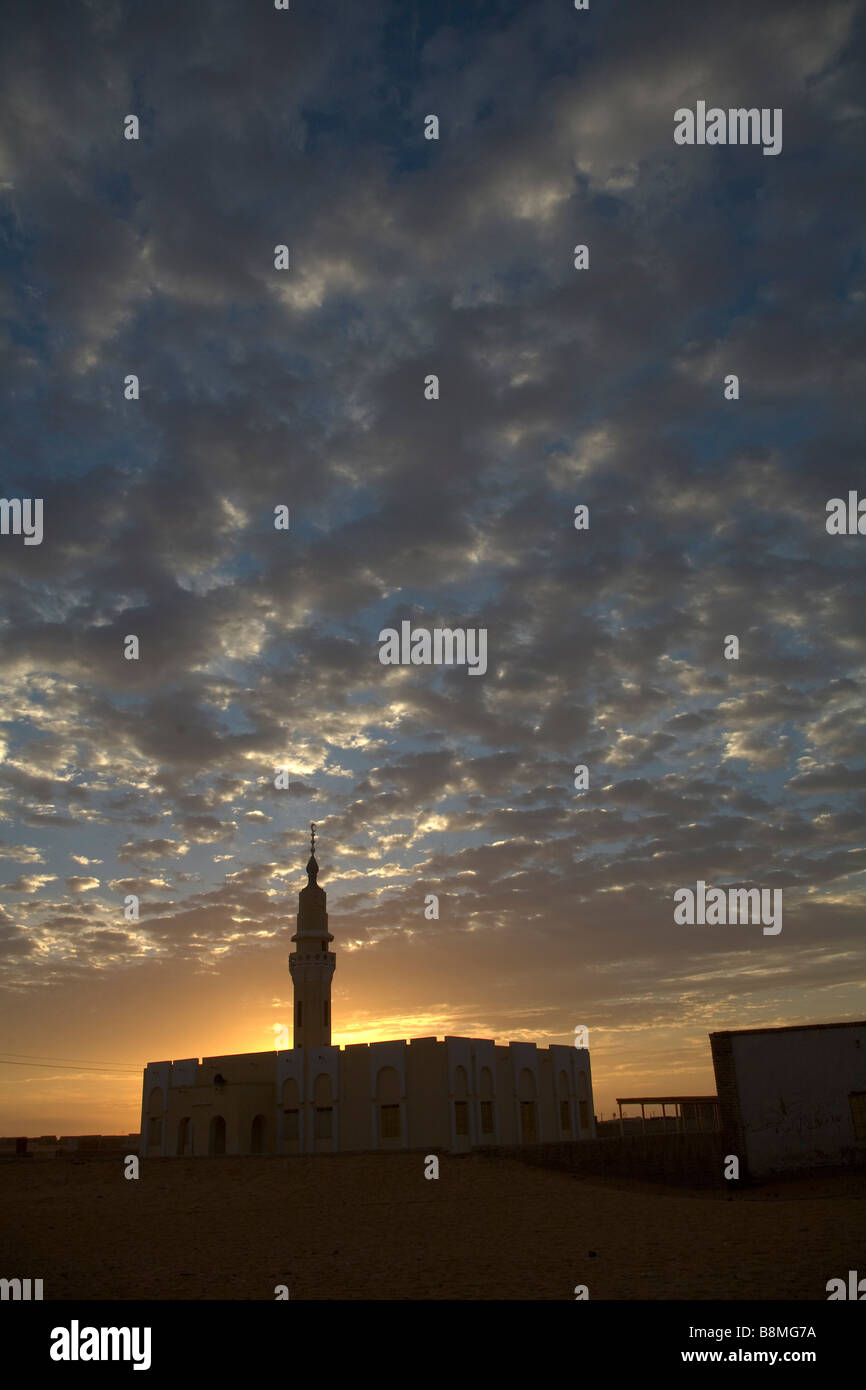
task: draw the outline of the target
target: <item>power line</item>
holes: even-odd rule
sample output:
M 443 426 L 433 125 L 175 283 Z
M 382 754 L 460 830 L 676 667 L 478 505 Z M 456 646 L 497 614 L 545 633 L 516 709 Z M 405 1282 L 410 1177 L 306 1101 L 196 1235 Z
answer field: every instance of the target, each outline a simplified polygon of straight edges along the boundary
M 51 1072 L 98 1072 L 103 1076 L 108 1072 L 114 1072 L 115 1076 L 138 1076 L 138 1072 L 123 1072 L 119 1069 L 112 1066 L 72 1066 L 64 1062 L 8 1062 L 0 1056 L 0 1066 L 42 1066 Z
M 39 1060 L 47 1062 L 54 1062 L 54 1058 L 48 1055 L 42 1054 L 20 1054 L 10 1050 L 2 1050 L 2 1057 L 15 1058 L 22 1058 L 28 1060 Z M 67 1058 L 67 1062 L 79 1062 L 83 1065 L 90 1065 L 99 1066 L 104 1065 L 92 1063 L 89 1059 L 71 1059 Z M 127 1068 L 131 1064 L 103 1064 L 112 1067 L 118 1066 L 122 1068 Z M 61 1065 L 58 1061 L 57 1065 Z

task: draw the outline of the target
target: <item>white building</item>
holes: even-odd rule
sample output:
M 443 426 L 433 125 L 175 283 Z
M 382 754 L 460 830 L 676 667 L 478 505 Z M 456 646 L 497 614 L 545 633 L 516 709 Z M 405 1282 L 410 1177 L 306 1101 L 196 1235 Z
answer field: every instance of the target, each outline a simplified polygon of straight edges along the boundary
M 866 1021 L 732 1031 L 710 1034 L 723 1134 L 728 1151 L 741 1158 L 741 1172 L 757 1176 L 775 1171 L 866 1162 Z
M 341 1047 L 331 1044 L 331 983 L 336 965 L 324 891 L 318 884 L 314 844 L 307 867 L 308 883 L 300 893 L 294 953 L 288 958 L 294 993 L 294 1046 L 290 1050 L 149 1063 L 144 1070 L 140 1150 L 143 1156 L 272 1153 L 285 1154 L 408 1149 L 459 1152 L 486 1145 L 530 1144 L 595 1137 L 589 1050 L 560 1044 L 541 1049 L 526 1041 L 499 1045 L 488 1039 L 430 1037 Z

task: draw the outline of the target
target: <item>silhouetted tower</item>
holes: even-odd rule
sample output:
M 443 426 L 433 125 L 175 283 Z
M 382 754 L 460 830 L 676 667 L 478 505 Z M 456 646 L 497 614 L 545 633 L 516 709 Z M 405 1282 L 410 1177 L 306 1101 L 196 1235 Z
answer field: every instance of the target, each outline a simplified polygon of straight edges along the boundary
M 329 933 L 325 891 L 317 884 L 318 865 L 315 856 L 315 825 L 311 823 L 311 855 L 306 867 L 309 883 L 300 891 L 296 933 L 291 939 L 296 944 L 294 953 L 289 956 L 289 968 L 293 983 L 294 1001 L 294 1021 L 293 1044 L 295 1048 L 329 1045 L 331 1041 L 331 982 L 335 968 L 335 954 L 328 949 L 334 937 Z

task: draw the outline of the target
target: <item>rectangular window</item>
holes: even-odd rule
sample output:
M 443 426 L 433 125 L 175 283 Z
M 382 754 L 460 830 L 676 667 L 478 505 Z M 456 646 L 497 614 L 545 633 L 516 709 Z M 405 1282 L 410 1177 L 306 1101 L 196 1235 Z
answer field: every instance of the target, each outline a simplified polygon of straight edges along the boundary
M 490 1134 L 494 1133 L 493 1103 L 490 1101 L 481 1101 L 481 1125 L 483 1134 Z
M 455 1101 L 455 1131 L 457 1135 L 468 1135 L 469 1131 L 468 1120 L 468 1103 L 465 1101 Z
M 571 1122 L 569 1101 L 566 1099 L 560 1101 L 560 1122 L 562 1130 L 566 1133 L 571 1133 Z
M 860 1140 L 866 1140 L 866 1092 L 850 1093 L 849 1098 L 855 1137 Z
M 400 1107 L 398 1103 L 394 1105 L 381 1105 L 380 1110 L 380 1137 L 384 1139 L 399 1139 L 401 1134 L 400 1123 Z
M 302 1001 L 299 1000 L 296 1005 L 296 1026 L 300 1028 L 302 1025 Z
M 589 1128 L 589 1119 L 588 1102 L 581 1100 L 579 1103 L 580 1121 L 581 1129 L 585 1134 Z
M 161 1144 L 162 1136 L 162 1118 L 158 1116 L 149 1118 L 148 1146 Z
M 295 1140 L 299 1139 L 299 1111 L 296 1109 L 284 1111 L 284 1137 L 288 1140 Z
M 315 1137 L 318 1139 L 330 1139 L 332 1136 L 332 1107 L 316 1108 L 315 1117 Z
M 328 1019 L 329 1011 L 329 1006 L 328 1001 L 325 1001 L 323 1005 L 323 1018 L 325 1027 L 328 1027 L 329 1017 Z

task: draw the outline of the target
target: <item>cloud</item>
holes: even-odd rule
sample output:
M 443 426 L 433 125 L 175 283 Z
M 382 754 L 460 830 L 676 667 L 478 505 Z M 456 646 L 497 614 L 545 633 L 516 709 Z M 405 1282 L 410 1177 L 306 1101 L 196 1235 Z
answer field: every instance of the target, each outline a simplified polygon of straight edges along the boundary
M 73 893 L 84 893 L 100 886 L 100 881 L 98 878 L 75 876 L 65 878 L 65 883 L 68 890 Z
M 694 987 L 693 1019 L 721 1015 L 732 991 L 747 1009 L 784 1008 L 785 978 L 813 989 L 854 979 L 863 792 L 864 577 L 859 539 L 826 536 L 824 503 L 855 485 L 862 469 L 861 269 L 850 254 L 864 219 L 853 4 L 603 9 L 578 38 L 567 6 L 504 7 L 487 21 L 398 5 L 346 7 L 338 41 L 324 12 L 280 33 L 266 7 L 219 2 L 205 30 L 186 8 L 71 5 L 50 25 L 13 24 L 0 61 L 3 184 L 17 279 L 4 307 L 16 330 L 0 341 L 7 403 L 8 482 L 46 500 L 44 545 L 3 547 L 1 856 L 26 866 L 100 868 L 100 879 L 23 873 L 4 886 L 17 900 L 2 938 L 21 988 L 34 988 L 33 941 L 53 981 L 87 968 L 138 969 L 151 951 L 196 973 L 273 949 L 303 878 L 310 821 L 357 990 L 397 1017 L 444 1018 L 483 1029 L 567 1027 L 580 989 L 608 1024 L 641 1027 Z M 785 884 L 785 957 L 752 957 L 758 946 L 672 934 L 670 898 L 676 885 L 714 879 Z M 785 107 L 784 155 L 769 161 L 754 149 L 676 149 L 672 111 L 698 98 Z M 489 672 L 381 667 L 377 632 L 401 622 L 488 629 Z M 119 894 L 143 899 L 136 932 L 116 932 Z M 142 140 L 123 141 L 120 115 L 138 108 Z M 426 112 L 441 113 L 441 141 L 421 138 Z M 741 401 L 723 400 L 726 372 L 741 375 Z M 274 270 L 273 246 L 290 244 L 292 270 Z M 141 400 L 123 400 L 123 376 L 140 376 Z M 428 891 L 444 905 L 438 923 L 422 917 Z M 575 242 L 590 246 L 590 270 L 573 269 Z M 740 635 L 740 661 L 722 655 L 728 633 Z M 589 790 L 575 792 L 573 767 L 589 766 Z M 140 660 L 123 659 L 127 634 L 139 636 Z M 574 531 L 577 504 L 589 506 L 590 529 Z M 279 504 L 290 506 L 290 530 L 273 528 Z M 428 373 L 440 376 L 439 400 L 423 396 Z
M 129 841 L 119 847 L 116 853 L 117 862 L 135 862 L 141 860 L 149 860 L 181 857 L 189 852 L 189 847 L 176 840 L 164 838 L 156 838 L 151 840 Z
M 37 891 L 46 884 L 57 880 L 55 875 L 20 875 L 15 879 L 2 885 L 4 891 L 19 893 L 31 893 Z
M 43 853 L 36 847 L 20 845 L 10 845 L 0 842 L 0 858 L 13 859 L 20 863 L 44 863 Z

